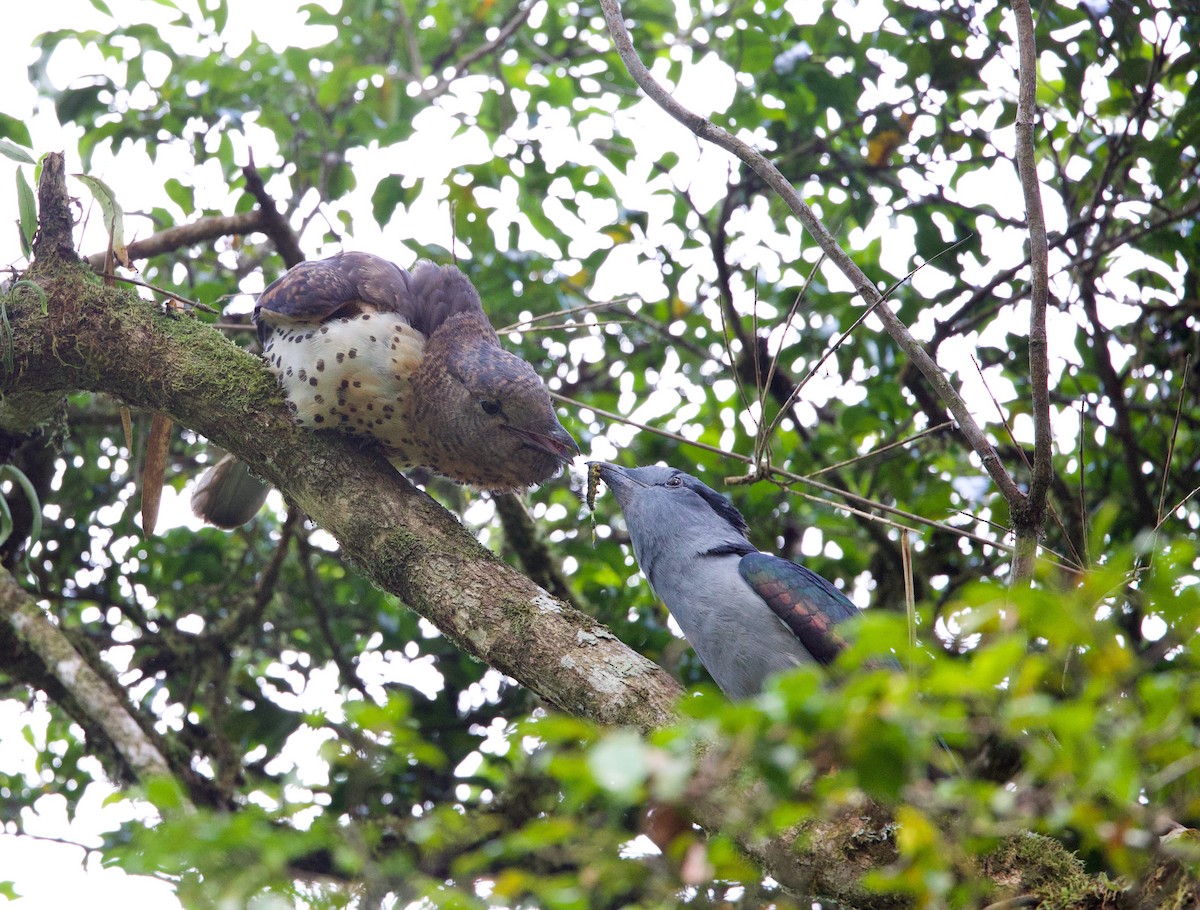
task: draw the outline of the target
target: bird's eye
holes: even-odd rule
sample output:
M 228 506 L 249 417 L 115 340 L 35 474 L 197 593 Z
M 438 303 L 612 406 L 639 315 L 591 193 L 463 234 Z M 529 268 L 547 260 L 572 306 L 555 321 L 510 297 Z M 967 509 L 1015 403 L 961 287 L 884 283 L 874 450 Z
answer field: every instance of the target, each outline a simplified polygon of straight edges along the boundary
M 671 487 L 677 487 L 681 486 L 683 482 L 681 477 L 678 475 L 674 475 L 666 481 L 666 486 Z
M 495 415 L 501 412 L 501 405 L 499 401 L 489 400 L 481 400 L 480 405 L 485 414 L 490 415 Z

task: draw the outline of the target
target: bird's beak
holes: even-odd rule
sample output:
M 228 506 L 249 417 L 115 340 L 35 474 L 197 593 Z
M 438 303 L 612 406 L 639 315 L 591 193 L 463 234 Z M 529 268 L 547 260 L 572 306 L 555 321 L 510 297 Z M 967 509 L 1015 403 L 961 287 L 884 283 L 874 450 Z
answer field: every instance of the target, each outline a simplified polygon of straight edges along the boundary
M 640 486 L 645 486 L 619 466 L 610 463 L 598 462 L 587 462 L 590 470 L 594 469 L 614 493 L 618 490 L 633 484 Z
M 552 455 L 565 464 L 570 464 L 580 452 L 578 445 L 574 439 L 561 425 L 556 423 L 549 433 L 539 433 L 513 427 L 507 428 L 524 439 L 527 443 Z

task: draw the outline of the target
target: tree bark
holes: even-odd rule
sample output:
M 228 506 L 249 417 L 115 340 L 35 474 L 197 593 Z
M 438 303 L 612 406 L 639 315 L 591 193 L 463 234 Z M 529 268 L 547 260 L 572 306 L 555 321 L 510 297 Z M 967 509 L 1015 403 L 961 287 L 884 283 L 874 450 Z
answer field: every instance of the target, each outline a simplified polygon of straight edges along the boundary
M 1018 40 L 1020 84 L 1016 122 L 1016 159 L 1025 202 L 1030 255 L 1030 291 L 1031 309 L 1029 335 L 1030 394 L 1035 437 L 1033 465 L 1028 494 L 1018 509 L 1010 502 L 1017 547 L 1011 575 L 1014 584 L 1029 584 L 1033 577 L 1041 534 L 1044 529 L 1048 492 L 1053 479 L 1052 448 L 1049 401 L 1049 370 L 1046 313 L 1048 295 L 1048 246 L 1035 153 L 1037 59 L 1032 11 L 1028 0 L 1013 0 Z

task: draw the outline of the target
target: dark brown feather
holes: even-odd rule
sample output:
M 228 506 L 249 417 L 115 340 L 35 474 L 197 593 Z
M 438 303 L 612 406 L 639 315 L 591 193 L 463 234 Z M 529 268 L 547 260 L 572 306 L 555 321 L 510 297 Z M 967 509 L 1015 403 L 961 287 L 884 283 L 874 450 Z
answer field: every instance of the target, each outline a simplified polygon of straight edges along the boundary
M 465 312 L 483 314 L 482 304 L 475 288 L 461 271 L 451 266 L 441 267 L 429 262 L 420 262 L 411 273 L 380 257 L 360 252 L 344 252 L 325 259 L 300 263 L 267 287 L 259 297 L 254 316 L 260 341 L 264 343 L 272 328 L 283 323 L 304 324 L 320 323 L 336 317 L 349 317 L 365 312 L 397 313 L 427 338 L 453 314 Z

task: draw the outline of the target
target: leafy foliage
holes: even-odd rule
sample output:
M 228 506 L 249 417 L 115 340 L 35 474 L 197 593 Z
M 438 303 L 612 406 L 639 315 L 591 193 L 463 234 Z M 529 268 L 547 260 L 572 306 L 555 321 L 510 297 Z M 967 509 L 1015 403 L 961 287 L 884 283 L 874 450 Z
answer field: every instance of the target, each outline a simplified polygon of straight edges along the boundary
M 412 612 L 368 586 L 300 516 L 267 514 L 239 533 L 178 528 L 145 541 L 133 517 L 140 454 L 121 445 L 117 408 L 82 394 L 71 399 L 71 436 L 8 451 L 47 504 L 30 576 L 58 624 L 114 667 L 131 699 L 181 757 L 196 815 L 173 814 L 174 789 L 143 781 L 126 793 L 160 807 L 166 820 L 116 831 L 103 853 L 128 869 L 176 876 L 190 907 L 244 902 L 267 889 L 318 906 L 346 906 L 353 892 L 451 906 L 597 906 L 785 902 L 736 847 L 746 839 L 865 815 L 865 797 L 890 811 L 899 827 L 862 821 L 857 842 L 874 861 L 856 900 L 898 890 L 922 905 L 977 906 L 991 895 L 990 863 L 1024 830 L 1052 836 L 1079 853 L 1087 871 L 1139 877 L 1159 858 L 1156 816 L 1200 823 L 1194 633 L 1200 620 L 1195 554 L 1197 419 L 1197 25 L 1192 16 L 1142 4 L 1055 4 L 1038 9 L 1040 177 L 1051 219 L 1051 328 L 1056 477 L 1045 543 L 1054 563 L 1031 593 L 1005 591 L 1007 509 L 951 426 L 933 392 L 871 320 L 850 333 L 862 307 L 756 176 L 665 120 L 632 90 L 593 2 L 500 5 L 362 0 L 302 7 L 307 23 L 292 45 L 236 29 L 228 0 L 193 7 L 162 0 L 143 19 L 86 34 L 67 28 L 44 35 L 31 77 L 65 122 L 80 123 L 83 170 L 99 152 L 187 158 L 145 217 L 157 229 L 253 207 L 237 189 L 251 151 L 310 256 L 377 235 L 396 259 L 462 257 L 495 323 L 564 397 L 565 423 L 601 457 L 682 465 L 714 486 L 753 467 L 776 469 L 773 479 L 729 488 L 763 548 L 801 559 L 877 609 L 835 681 L 801 670 L 749 705 L 724 702 L 636 573 L 622 530 L 604 496 L 594 528 L 566 482 L 533 493 L 528 504 L 575 600 L 626 642 L 699 688 L 679 725 L 645 736 L 600 728 L 546 709 L 530 693 L 463 655 Z M 837 233 L 956 382 L 970 389 L 1014 474 L 1030 437 L 1025 258 L 1012 155 L 1015 79 L 1008 10 L 999 4 L 890 2 L 883 11 L 762 0 L 690 7 L 631 6 L 639 52 L 688 105 L 766 151 Z M 259 233 L 150 259 L 142 277 L 187 298 L 219 304 L 282 268 L 266 237 Z M 126 772 L 53 703 L 37 779 L 0 779 L 7 819 L 51 790 L 75 806 L 88 785 Z M 659 857 L 640 836 L 645 803 L 684 808 L 730 770 L 758 787 L 708 840 L 687 829 Z M 432 478 L 427 488 L 513 564 L 523 564 L 488 502 Z M 901 532 L 912 541 L 922 649 L 906 656 Z M 47 73 L 78 42 L 100 50 L 106 69 L 56 89 Z M 198 472 L 196 439 L 176 439 L 166 480 L 178 492 Z M 0 115 L 0 153 L 31 143 L 20 119 Z M 6 665 L 0 681 L 13 699 L 39 682 Z M 899 650 L 905 673 L 869 669 L 870 654 Z M 440 169 L 415 154 L 429 142 L 446 145 Z

